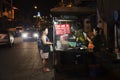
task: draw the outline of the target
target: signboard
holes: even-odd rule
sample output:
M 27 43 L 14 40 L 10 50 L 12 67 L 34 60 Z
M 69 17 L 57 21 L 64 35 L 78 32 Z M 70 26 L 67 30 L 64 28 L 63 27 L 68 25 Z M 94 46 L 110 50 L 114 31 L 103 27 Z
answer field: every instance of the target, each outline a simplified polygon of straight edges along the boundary
M 70 24 L 57 24 L 55 28 L 56 30 L 56 35 L 57 35 L 70 34 Z

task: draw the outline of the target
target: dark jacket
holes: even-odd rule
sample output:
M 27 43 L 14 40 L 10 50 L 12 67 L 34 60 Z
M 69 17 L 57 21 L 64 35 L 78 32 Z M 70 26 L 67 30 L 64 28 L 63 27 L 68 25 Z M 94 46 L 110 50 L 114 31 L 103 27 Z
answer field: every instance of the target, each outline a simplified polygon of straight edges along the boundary
M 102 40 L 101 35 L 98 34 L 93 37 L 92 41 L 94 45 L 94 49 L 92 50 L 96 51 L 100 51 L 100 50 L 102 46 L 101 47 L 102 43 Z

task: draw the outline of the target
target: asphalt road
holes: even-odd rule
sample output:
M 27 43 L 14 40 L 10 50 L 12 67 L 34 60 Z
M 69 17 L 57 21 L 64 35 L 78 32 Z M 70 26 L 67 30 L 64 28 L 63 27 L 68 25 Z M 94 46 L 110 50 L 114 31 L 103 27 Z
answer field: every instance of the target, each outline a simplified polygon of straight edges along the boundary
M 120 71 L 119 64 L 114 63 L 114 66 L 113 63 L 103 63 L 107 69 L 111 71 L 107 71 L 100 68 L 99 64 L 97 65 L 89 65 L 89 68 L 84 65 L 84 64 L 71 70 L 64 71 L 62 67 L 60 70 L 61 71 L 55 71 L 57 70 L 53 68 L 52 63 L 52 58 L 50 55 L 50 64 L 52 71 L 50 72 L 44 73 L 46 72 L 42 72 L 41 68 L 42 68 L 41 60 L 38 49 L 37 44 L 38 43 L 30 41 L 26 42 L 23 42 L 21 38 L 17 38 L 16 37 L 14 46 L 11 48 L 8 47 L 4 45 L 2 46 L 0 46 L 0 80 L 120 80 L 119 75 Z M 69 65 L 68 68 L 70 67 Z M 75 69 L 78 68 L 80 69 Z M 103 60 L 103 57 L 102 58 Z
M 46 73 L 42 72 L 41 70 L 42 66 L 40 57 L 37 46 L 37 44 L 38 43 L 29 41 L 27 42 L 23 42 L 21 38 L 16 38 L 15 41 L 15 43 L 13 47 L 12 48 L 8 48 L 8 47 L 4 45 L 0 46 L 0 80 L 53 80 L 54 78 L 54 71 L 53 71 Z

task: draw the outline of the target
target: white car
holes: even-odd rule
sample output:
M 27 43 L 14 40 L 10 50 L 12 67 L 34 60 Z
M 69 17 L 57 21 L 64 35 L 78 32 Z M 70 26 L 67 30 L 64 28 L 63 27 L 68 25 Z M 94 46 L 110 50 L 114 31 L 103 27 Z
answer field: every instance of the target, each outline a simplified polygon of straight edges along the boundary
M 7 31 L 5 30 L 1 30 L 0 33 L 0 45 L 6 44 L 10 47 L 12 47 L 14 43 L 14 37 L 12 33 L 12 32 Z
M 37 40 L 39 36 L 38 32 L 35 30 L 26 30 L 22 33 L 22 37 L 23 41 L 30 40 Z

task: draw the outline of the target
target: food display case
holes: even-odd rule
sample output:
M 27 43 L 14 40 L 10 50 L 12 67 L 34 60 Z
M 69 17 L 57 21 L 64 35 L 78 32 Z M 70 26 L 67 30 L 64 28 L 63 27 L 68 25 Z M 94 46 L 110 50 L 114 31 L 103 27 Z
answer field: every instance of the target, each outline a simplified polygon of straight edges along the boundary
M 64 20 L 66 19 L 62 20 L 64 19 L 60 19 L 58 20 L 54 20 L 54 34 L 55 48 L 56 51 L 60 51 L 61 50 L 62 51 L 69 50 L 77 48 L 78 48 L 82 49 L 80 50 L 87 49 L 85 39 L 83 35 L 83 29 L 80 21 L 78 20 Z

